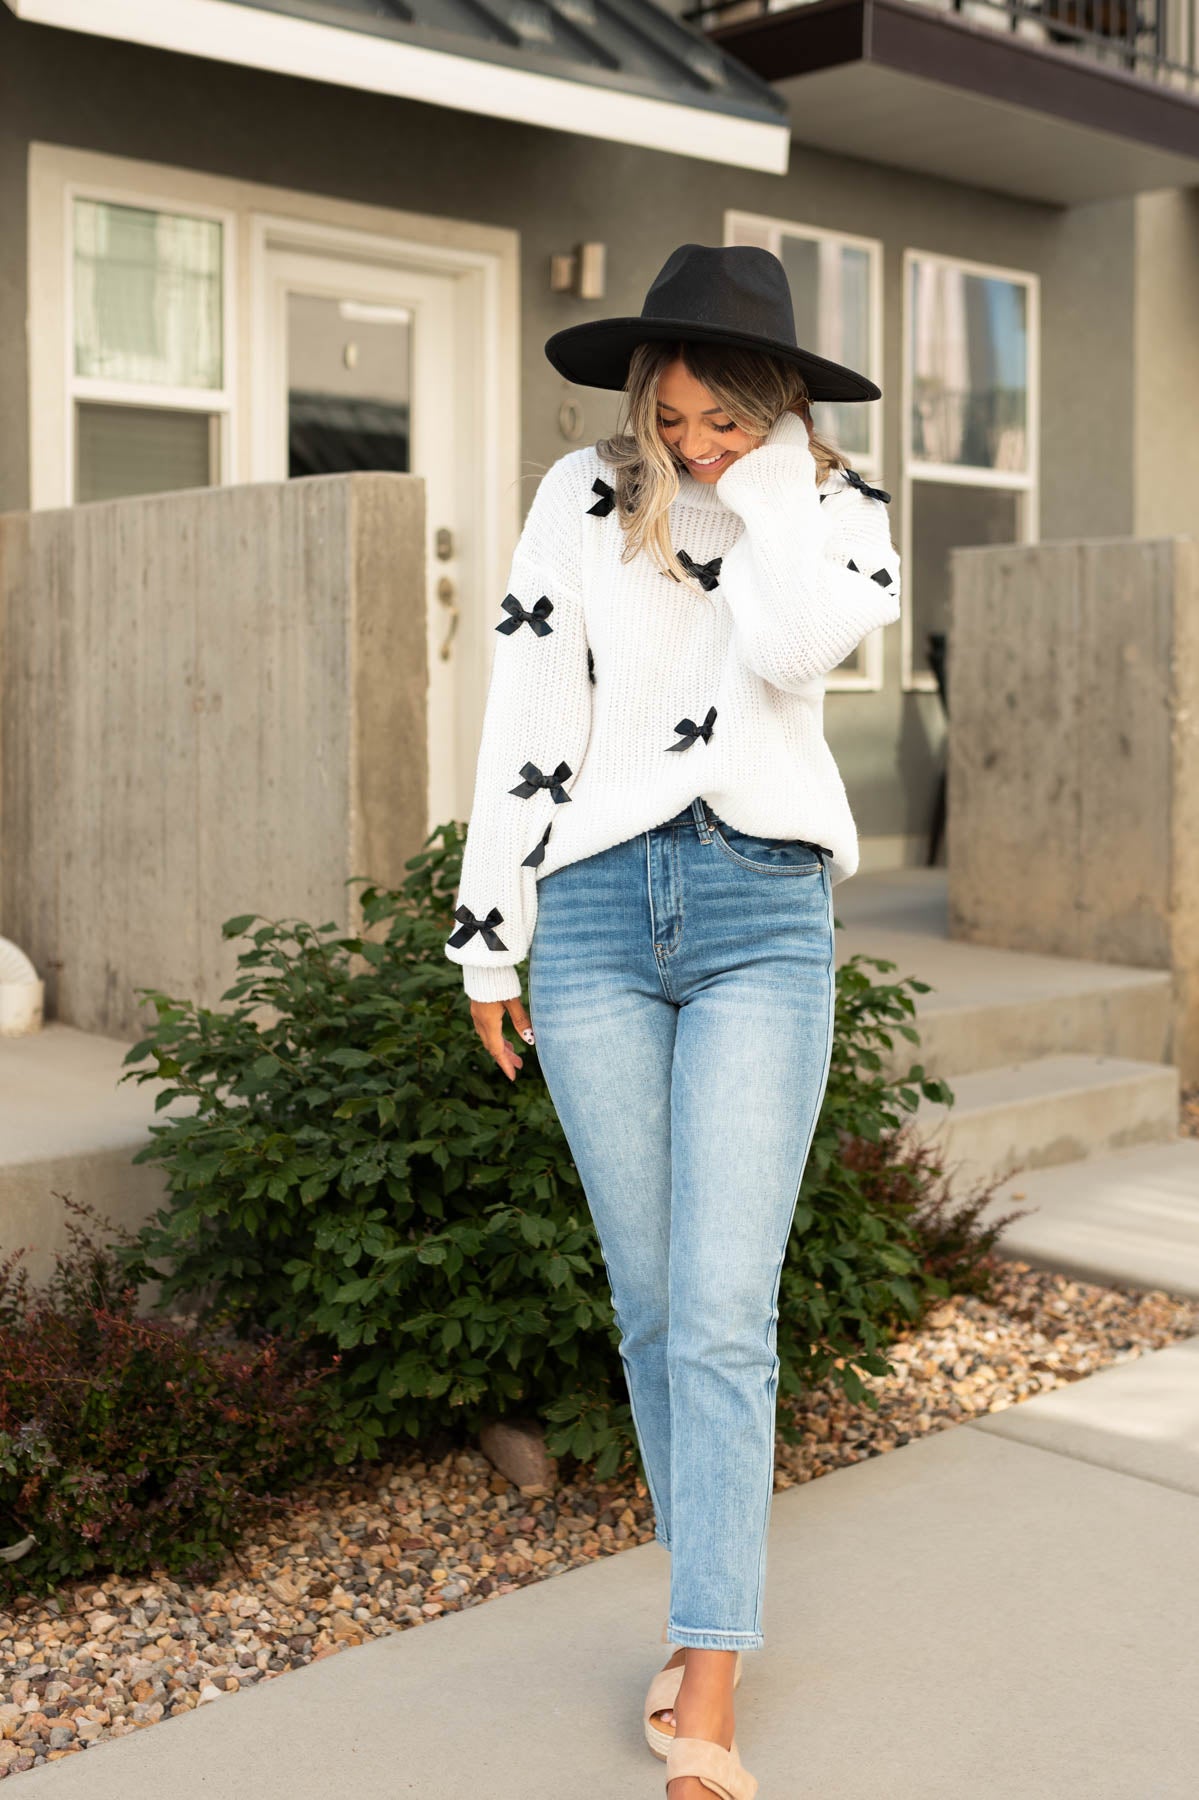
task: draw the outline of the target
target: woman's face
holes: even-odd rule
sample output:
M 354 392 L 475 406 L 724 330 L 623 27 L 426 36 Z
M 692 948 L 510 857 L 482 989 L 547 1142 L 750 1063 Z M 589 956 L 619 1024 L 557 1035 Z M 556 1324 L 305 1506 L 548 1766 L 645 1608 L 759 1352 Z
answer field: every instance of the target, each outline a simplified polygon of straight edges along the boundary
M 663 369 L 658 382 L 657 424 L 662 439 L 697 481 L 714 483 L 731 462 L 760 444 L 764 439 L 744 433 L 720 407 L 706 387 L 692 375 L 680 357 Z

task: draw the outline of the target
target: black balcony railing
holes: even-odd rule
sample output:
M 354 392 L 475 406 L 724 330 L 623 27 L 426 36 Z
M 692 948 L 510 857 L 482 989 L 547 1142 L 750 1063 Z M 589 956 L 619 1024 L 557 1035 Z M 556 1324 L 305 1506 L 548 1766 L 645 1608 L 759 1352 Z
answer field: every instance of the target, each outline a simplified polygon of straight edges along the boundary
M 1199 58 L 1196 43 L 1196 7 L 1181 4 L 1171 9 L 1170 0 L 904 0 L 905 5 L 924 6 L 959 18 L 968 23 L 1010 34 L 1024 41 L 1069 51 L 1092 61 L 1199 98 Z M 705 30 L 715 30 L 778 13 L 799 11 L 806 0 L 705 0 L 683 12 L 683 18 Z

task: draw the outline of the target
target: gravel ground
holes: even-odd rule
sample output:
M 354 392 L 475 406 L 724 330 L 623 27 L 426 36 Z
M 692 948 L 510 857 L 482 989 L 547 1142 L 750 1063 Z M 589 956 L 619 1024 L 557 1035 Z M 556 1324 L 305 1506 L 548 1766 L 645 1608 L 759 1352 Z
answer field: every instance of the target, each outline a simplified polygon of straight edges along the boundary
M 653 1517 L 644 1485 L 636 1479 L 558 1486 L 548 1493 L 516 1489 L 476 1451 L 455 1451 L 431 1463 L 417 1454 L 307 1488 L 269 1534 L 245 1541 L 212 1586 L 187 1586 L 151 1570 L 146 1578 L 71 1582 L 55 1601 L 18 1601 L 12 1613 L 0 1612 L 0 1778 L 122 1736 L 372 1638 L 496 1599 L 517 1588 L 651 1539 Z M 1199 1332 L 1199 1300 L 1095 1286 L 1004 1261 L 996 1300 L 951 1299 L 888 1351 L 896 1374 L 867 1382 L 882 1401 L 877 1414 L 826 1385 L 807 1396 L 798 1412 L 803 1442 L 777 1446 L 776 1489 L 787 1488 L 1049 1389 Z

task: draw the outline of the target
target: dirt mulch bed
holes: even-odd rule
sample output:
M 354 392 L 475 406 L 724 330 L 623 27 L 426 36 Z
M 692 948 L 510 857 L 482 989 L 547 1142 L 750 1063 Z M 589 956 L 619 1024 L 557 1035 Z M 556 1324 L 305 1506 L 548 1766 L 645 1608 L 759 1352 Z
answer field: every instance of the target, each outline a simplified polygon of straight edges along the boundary
M 431 1462 L 417 1453 L 308 1488 L 270 1534 L 244 1543 L 212 1586 L 182 1585 L 161 1575 L 73 1582 L 53 1601 L 24 1600 L 0 1617 L 0 1778 L 120 1737 L 388 1632 L 422 1625 L 652 1538 L 652 1513 L 643 1482 L 563 1482 L 548 1494 L 514 1488 L 476 1451 L 458 1450 Z M 1199 1333 L 1199 1301 L 1169 1294 L 1090 1285 L 1013 1262 L 1001 1263 L 994 1300 L 960 1297 L 945 1303 L 888 1351 L 896 1373 L 867 1383 L 880 1397 L 879 1412 L 849 1402 L 829 1384 L 809 1394 L 796 1412 L 803 1442 L 777 1445 L 775 1489 L 784 1489 L 1078 1379 L 1097 1370 Z

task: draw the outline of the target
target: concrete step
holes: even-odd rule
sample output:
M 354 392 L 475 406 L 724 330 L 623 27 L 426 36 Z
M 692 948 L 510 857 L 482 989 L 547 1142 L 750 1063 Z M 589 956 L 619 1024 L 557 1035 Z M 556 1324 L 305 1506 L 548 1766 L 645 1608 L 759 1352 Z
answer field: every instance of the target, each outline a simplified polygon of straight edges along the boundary
M 1166 971 L 1004 950 L 948 938 L 944 870 L 909 869 L 856 877 L 834 891 L 839 963 L 857 952 L 894 962 L 897 976 L 912 975 L 930 984 L 932 991 L 917 998 L 918 1050 L 899 1039 L 889 1069 L 904 1070 L 915 1059 L 945 1078 L 1054 1055 L 1084 1053 L 1161 1063 L 1171 1059 L 1171 977 Z
M 1029 1170 L 1000 1185 L 982 1217 L 992 1220 L 1017 1207 L 1031 1209 L 1005 1229 L 997 1246 L 1001 1253 L 1084 1279 L 1199 1296 L 1199 1139 L 1175 1138 L 1170 1141 L 1141 1145 L 1060 1166 Z
M 1021 1170 L 1067 1163 L 1129 1145 L 1166 1140 L 1177 1133 L 1180 1077 L 1171 1065 L 1100 1056 L 1060 1055 L 957 1076 L 950 1081 L 956 1100 L 952 1107 L 922 1102 L 913 1122 L 918 1136 L 935 1144 L 960 1190 L 982 1179 L 1003 1179 Z
M 1168 972 L 1030 955 L 874 928 L 867 932 L 844 930 L 838 934 L 838 963 L 858 951 L 896 964 L 896 978 L 911 974 L 930 984 L 931 992 L 915 996 L 919 1048 L 899 1039 L 887 1067 L 898 1073 L 917 1061 L 944 1079 L 1053 1055 L 1088 1053 L 1158 1063 L 1169 1061 L 1172 1008 L 1171 978 Z

